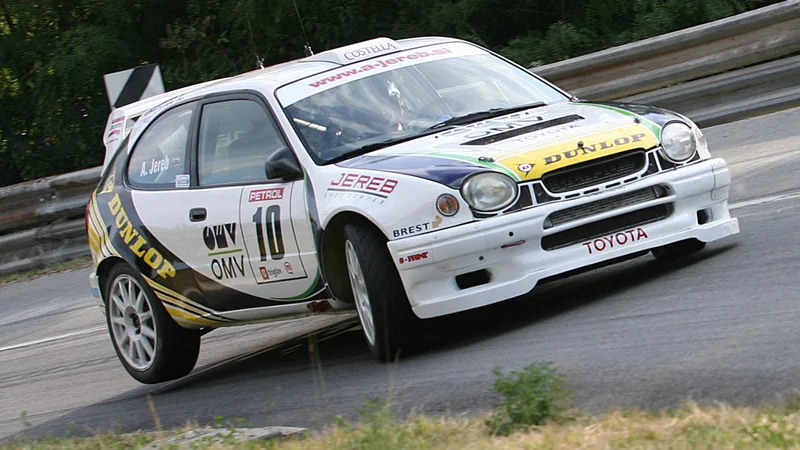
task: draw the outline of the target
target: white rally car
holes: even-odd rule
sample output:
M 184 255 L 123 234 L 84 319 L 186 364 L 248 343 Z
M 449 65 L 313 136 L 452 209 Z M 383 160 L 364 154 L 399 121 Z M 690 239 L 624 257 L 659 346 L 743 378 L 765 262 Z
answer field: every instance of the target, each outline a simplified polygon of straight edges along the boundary
M 187 375 L 197 360 L 201 334 L 211 329 L 311 311 L 356 307 L 368 346 L 379 360 L 388 360 L 419 336 L 418 320 L 480 307 L 530 292 L 543 278 L 651 251 L 658 258 L 672 258 L 699 250 L 707 243 L 738 232 L 738 222 L 727 211 L 730 174 L 724 160 L 711 158 L 701 131 L 684 116 L 653 107 L 580 101 L 519 66 L 477 45 L 453 39 L 424 38 L 395 41 L 383 37 L 237 76 L 175 91 L 114 110 L 104 135 L 107 150 L 104 174 L 87 207 L 87 227 L 95 266 L 90 281 L 94 294 L 102 299 L 113 345 L 126 370 L 140 382 L 153 383 Z

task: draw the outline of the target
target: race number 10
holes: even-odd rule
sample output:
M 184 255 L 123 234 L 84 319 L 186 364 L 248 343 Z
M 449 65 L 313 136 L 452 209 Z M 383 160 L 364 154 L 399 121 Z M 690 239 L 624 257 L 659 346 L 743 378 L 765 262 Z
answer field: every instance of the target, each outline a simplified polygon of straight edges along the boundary
M 255 225 L 261 261 L 266 261 L 270 256 L 272 260 L 278 260 L 283 258 L 285 253 L 280 218 L 280 205 L 273 205 L 266 208 L 265 213 L 262 206 L 257 209 L 253 217 L 253 221 Z M 267 252 L 267 247 L 269 247 L 269 255 Z

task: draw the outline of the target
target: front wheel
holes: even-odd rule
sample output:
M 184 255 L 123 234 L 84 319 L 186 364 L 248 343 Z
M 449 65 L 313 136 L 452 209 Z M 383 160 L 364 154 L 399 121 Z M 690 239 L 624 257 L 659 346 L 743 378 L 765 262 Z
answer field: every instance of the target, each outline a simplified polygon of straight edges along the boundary
M 414 315 L 397 270 L 392 261 L 386 243 L 385 237 L 375 228 L 363 223 L 350 223 L 345 226 L 345 257 L 356 308 L 365 338 L 370 349 L 377 359 L 383 362 L 390 361 L 397 357 L 401 350 L 410 350 L 419 339 L 420 328 L 419 324 L 420 320 Z
M 192 370 L 198 357 L 200 344 L 200 333 L 194 330 L 185 329 L 176 324 L 150 288 L 139 274 L 126 264 L 119 264 L 113 268 L 109 276 L 105 291 L 106 309 L 106 321 L 114 348 L 126 371 L 139 382 L 147 384 L 159 383 L 184 376 Z
M 701 250 L 706 246 L 706 243 L 693 238 L 672 243 L 652 250 L 652 253 L 657 259 L 665 261 L 673 261 Z

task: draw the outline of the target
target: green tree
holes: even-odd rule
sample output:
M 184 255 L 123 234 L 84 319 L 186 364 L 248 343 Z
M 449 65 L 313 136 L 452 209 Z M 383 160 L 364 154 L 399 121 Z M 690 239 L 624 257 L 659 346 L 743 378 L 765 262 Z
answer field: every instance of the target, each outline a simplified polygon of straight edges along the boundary
M 525 65 L 547 63 L 710 21 L 776 2 L 772 0 L 520 0 L 514 3 L 501 0 L 338 0 L 295 0 L 302 16 L 302 29 L 292 0 L 17 0 L 0 0 L 0 175 L 0 186 L 97 165 L 103 160 L 102 133 L 109 111 L 102 75 L 149 63 L 160 63 L 167 90 L 255 69 L 257 55 L 267 66 L 302 57 L 305 40 L 303 29 L 316 52 L 379 36 L 395 38 L 434 35 L 460 37 L 491 48 Z

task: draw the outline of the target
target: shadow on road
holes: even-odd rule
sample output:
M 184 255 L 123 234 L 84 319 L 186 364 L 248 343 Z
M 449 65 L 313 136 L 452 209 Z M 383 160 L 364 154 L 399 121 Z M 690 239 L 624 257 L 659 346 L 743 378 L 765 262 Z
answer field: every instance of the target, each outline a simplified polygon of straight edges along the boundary
M 529 294 L 507 301 L 450 316 L 429 320 L 427 326 L 427 348 L 423 353 L 442 351 L 457 351 L 460 347 L 517 330 L 623 292 L 635 286 L 667 276 L 672 273 L 698 264 L 734 249 L 739 244 L 734 242 L 728 245 L 706 250 L 677 261 L 666 263 L 655 259 L 649 254 L 638 258 L 567 277 L 541 283 Z
M 185 378 L 155 386 L 143 386 L 89 407 L 82 408 L 28 429 L 12 437 L 39 437 L 48 434 L 91 434 L 97 430 L 116 430 L 124 432 L 153 428 L 154 419 L 144 399 L 150 394 L 157 407 L 160 422 L 166 427 L 183 426 L 190 420 L 202 424 L 214 423 L 215 416 L 241 417 L 273 422 L 268 425 L 323 425 L 334 414 L 354 415 L 345 402 L 337 403 L 336 397 L 346 395 L 358 397 L 357 405 L 382 392 L 368 392 L 369 387 L 359 387 L 357 380 L 386 375 L 387 366 L 376 363 L 370 355 L 357 326 L 357 318 L 322 332 L 235 357 L 222 363 L 199 368 Z M 675 263 L 664 263 L 647 256 L 541 285 L 533 293 L 508 301 L 447 317 L 425 321 L 426 346 L 422 350 L 404 357 L 399 364 L 403 366 L 447 355 L 451 358 L 461 349 L 483 340 L 503 335 L 623 292 L 632 287 L 687 268 L 734 249 L 736 244 L 706 250 Z M 323 392 L 324 402 L 302 400 L 310 391 Z M 328 409 L 319 422 L 309 423 L 308 418 L 322 409 Z M 274 424 L 276 417 L 288 422 Z M 113 379 L 92 381 L 113 383 Z M 303 424 L 296 417 L 305 417 Z

